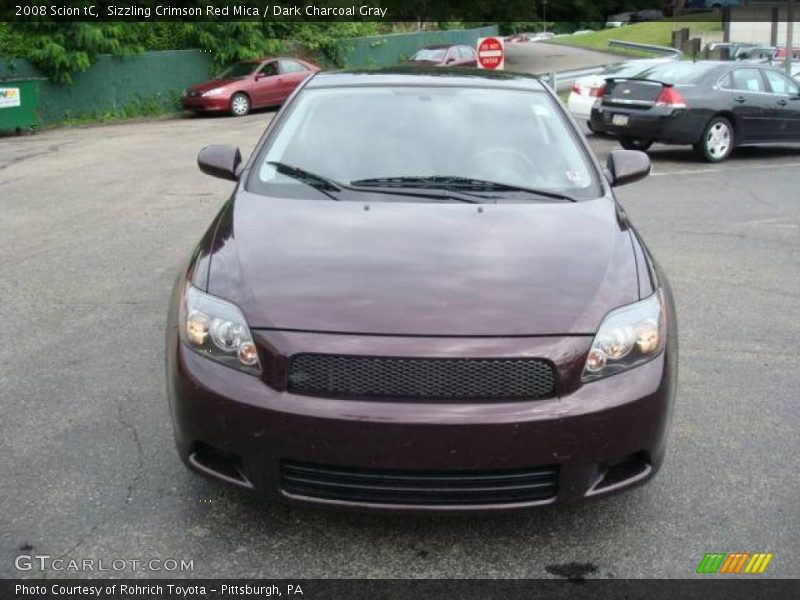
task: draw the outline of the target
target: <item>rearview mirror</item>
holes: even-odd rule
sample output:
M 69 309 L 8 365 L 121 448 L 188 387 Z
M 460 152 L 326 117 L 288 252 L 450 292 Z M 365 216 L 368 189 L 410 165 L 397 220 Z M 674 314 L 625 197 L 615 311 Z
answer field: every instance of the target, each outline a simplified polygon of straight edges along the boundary
M 649 175 L 651 168 L 651 162 L 648 155 L 643 152 L 635 150 L 613 150 L 610 155 L 607 162 L 608 177 L 612 186 L 618 186 L 623 185 L 637 181 Z
M 197 162 L 201 171 L 209 175 L 223 179 L 234 181 L 238 180 L 242 166 L 242 158 L 239 148 L 229 145 L 211 145 L 205 147 L 199 152 Z

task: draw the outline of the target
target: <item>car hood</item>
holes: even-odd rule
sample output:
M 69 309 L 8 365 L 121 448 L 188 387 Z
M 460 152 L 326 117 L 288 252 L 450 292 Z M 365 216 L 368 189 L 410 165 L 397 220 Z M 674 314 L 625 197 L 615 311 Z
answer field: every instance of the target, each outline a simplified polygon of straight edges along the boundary
M 211 251 L 208 292 L 238 304 L 251 327 L 327 332 L 457 336 L 593 334 L 609 309 L 638 300 L 638 279 L 630 234 L 613 201 L 607 198 L 577 203 L 469 204 L 411 202 L 358 202 L 346 201 L 279 199 L 239 192 L 220 223 Z
M 214 79 L 205 82 L 194 85 L 188 88 L 189 91 L 193 91 L 201 93 L 209 90 L 214 88 L 223 87 L 235 81 L 231 79 Z

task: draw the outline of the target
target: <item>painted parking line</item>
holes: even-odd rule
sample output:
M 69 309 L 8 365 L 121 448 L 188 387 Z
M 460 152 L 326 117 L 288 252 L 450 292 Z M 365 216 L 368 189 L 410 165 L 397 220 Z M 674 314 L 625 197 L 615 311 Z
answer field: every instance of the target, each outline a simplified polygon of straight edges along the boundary
M 711 173 L 716 173 L 728 171 L 742 171 L 742 166 L 736 167 L 729 167 L 690 169 L 678 170 L 654 171 L 650 174 L 653 176 L 678 175 L 687 175 Z M 793 162 L 791 163 L 781 163 L 765 165 L 755 165 L 745 166 L 745 170 L 759 170 L 780 169 L 796 167 L 800 167 L 800 162 Z

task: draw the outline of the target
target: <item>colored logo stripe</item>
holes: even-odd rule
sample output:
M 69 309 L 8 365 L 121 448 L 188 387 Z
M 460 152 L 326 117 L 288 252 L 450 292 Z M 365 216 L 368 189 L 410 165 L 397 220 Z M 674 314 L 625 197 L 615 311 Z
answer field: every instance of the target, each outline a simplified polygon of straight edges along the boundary
M 773 556 L 773 553 L 755 553 L 752 557 L 745 568 L 744 573 L 763 573 Z
M 696 573 L 716 573 L 726 555 L 723 553 L 706 553 L 700 564 L 697 568 Z
M 706 553 L 697 568 L 695 573 L 702 574 L 710 574 L 714 573 L 727 574 L 737 574 L 741 573 L 752 574 L 759 574 L 764 572 L 767 566 L 773 557 L 773 553 L 753 553 L 755 554 L 736 552 L 738 553 Z
M 719 571 L 721 573 L 738 573 L 743 567 L 750 553 L 730 553 Z

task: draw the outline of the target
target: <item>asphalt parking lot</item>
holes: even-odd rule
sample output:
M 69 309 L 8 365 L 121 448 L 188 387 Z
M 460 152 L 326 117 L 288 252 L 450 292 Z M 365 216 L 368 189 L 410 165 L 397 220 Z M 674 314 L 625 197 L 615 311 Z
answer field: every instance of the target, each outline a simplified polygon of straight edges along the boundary
M 209 143 L 235 143 L 248 155 L 272 114 L 260 113 L 244 118 L 197 118 L 46 131 L 34 136 L 0 139 L 0 399 L 0 577 L 53 577 L 63 573 L 15 570 L 15 556 L 38 553 L 68 559 L 194 559 L 193 572 L 122 572 L 125 576 L 262 577 L 554 577 L 567 572 L 594 577 L 691 577 L 705 552 L 774 552 L 766 577 L 800 576 L 800 437 L 800 372 L 796 346 L 800 337 L 800 149 L 742 150 L 722 165 L 699 164 L 685 148 L 653 147 L 654 176 L 619 190 L 619 198 L 672 280 L 679 311 L 681 336 L 680 385 L 665 467 L 649 485 L 616 497 L 561 509 L 478 517 L 388 517 L 269 506 L 189 474 L 176 456 L 165 396 L 163 340 L 167 298 L 178 268 L 225 199 L 231 185 L 200 174 L 194 162 L 198 148 Z M 615 146 L 613 140 L 592 138 L 592 145 L 602 158 Z

